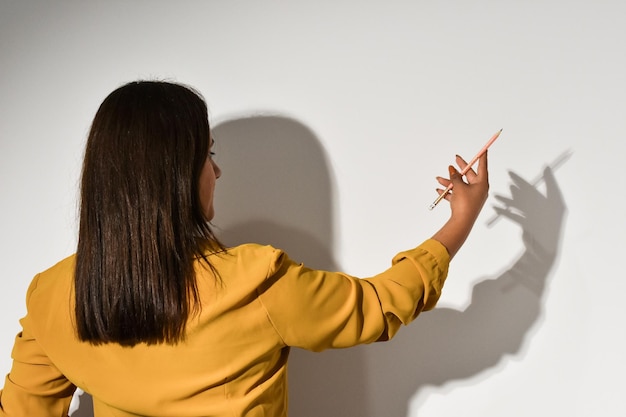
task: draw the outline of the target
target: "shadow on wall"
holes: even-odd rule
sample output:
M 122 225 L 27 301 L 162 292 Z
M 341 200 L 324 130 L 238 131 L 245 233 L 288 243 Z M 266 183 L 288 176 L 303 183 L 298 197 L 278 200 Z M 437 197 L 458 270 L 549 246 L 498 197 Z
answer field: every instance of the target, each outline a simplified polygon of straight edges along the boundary
M 471 305 L 464 311 L 442 308 L 423 314 L 390 342 L 317 353 L 293 349 L 289 363 L 290 415 L 301 417 L 402 417 L 416 414 L 427 397 L 429 387 L 440 387 L 449 382 L 462 380 L 494 367 L 507 355 L 519 353 L 542 312 L 542 298 L 551 269 L 557 257 L 566 207 L 551 169 L 547 168 L 541 178 L 546 184 L 546 195 L 539 192 L 536 185 L 512 173 L 511 197 L 496 196 L 505 207 L 495 209 L 498 215 L 521 225 L 524 250 L 508 269 L 496 278 L 483 280 L 474 287 Z M 333 256 L 334 229 L 333 208 L 334 183 L 326 156 L 316 136 L 304 124 L 276 115 L 229 120 L 214 127 L 216 157 L 223 176 L 218 180 L 215 199 L 216 224 L 220 238 L 228 245 L 253 242 L 273 245 L 287 251 L 292 258 L 318 269 L 339 270 Z M 71 417 L 92 416 L 87 395 L 82 395 L 79 409 Z
M 290 414 L 299 417 L 327 416 L 358 417 L 404 417 L 409 411 L 408 406 L 412 398 L 415 413 L 425 398 L 426 388 L 471 377 L 498 364 L 504 356 L 519 352 L 529 331 L 541 314 L 542 298 L 550 271 L 557 257 L 566 208 L 551 168 L 546 168 L 541 179 L 546 182 L 547 195 L 538 191 L 537 186 L 512 173 L 511 197 L 496 197 L 505 207 L 495 209 L 499 215 L 520 224 L 525 249 L 512 266 L 495 279 L 486 279 L 474 287 L 471 305 L 464 311 L 442 308 L 425 314 L 390 342 L 341 350 L 312 353 L 296 349 L 292 351 L 289 368 L 290 394 Z M 251 117 L 228 121 L 215 127 L 213 132 L 217 142 L 218 161 L 223 171 L 216 193 L 216 222 L 222 230 L 221 237 L 230 245 L 252 241 L 276 246 L 287 251 L 292 257 L 314 268 L 340 270 L 333 258 L 334 222 L 332 211 L 334 186 L 327 159 L 317 138 L 309 129 L 296 121 L 281 117 Z

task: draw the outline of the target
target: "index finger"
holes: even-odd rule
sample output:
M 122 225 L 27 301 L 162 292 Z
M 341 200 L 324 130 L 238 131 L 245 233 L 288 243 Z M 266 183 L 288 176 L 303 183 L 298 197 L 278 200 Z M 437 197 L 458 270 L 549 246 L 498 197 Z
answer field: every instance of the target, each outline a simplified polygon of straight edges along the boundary
M 488 151 L 486 150 L 479 158 L 478 172 L 478 176 L 481 177 L 488 178 Z

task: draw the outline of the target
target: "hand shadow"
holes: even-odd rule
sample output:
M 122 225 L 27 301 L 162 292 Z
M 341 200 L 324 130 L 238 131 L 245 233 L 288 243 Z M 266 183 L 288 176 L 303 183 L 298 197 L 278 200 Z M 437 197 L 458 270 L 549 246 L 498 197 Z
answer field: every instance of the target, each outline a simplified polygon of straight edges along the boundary
M 511 197 L 495 196 L 506 207 L 495 207 L 496 212 L 520 225 L 522 229 L 523 252 L 514 263 L 496 278 L 483 280 L 474 286 L 470 305 L 463 311 L 447 308 L 439 308 L 425 313 L 389 343 L 372 347 L 370 360 L 375 374 L 385 376 L 374 380 L 375 402 L 373 415 L 393 417 L 417 415 L 433 387 L 447 391 L 453 389 L 452 382 L 462 385 L 462 381 L 498 366 L 507 355 L 519 355 L 530 339 L 531 331 L 542 317 L 542 301 L 548 278 L 558 255 L 566 210 L 564 201 L 551 169 L 547 167 L 542 174 L 546 184 L 546 195 L 512 171 Z M 384 389 L 390 380 L 394 382 L 394 390 Z

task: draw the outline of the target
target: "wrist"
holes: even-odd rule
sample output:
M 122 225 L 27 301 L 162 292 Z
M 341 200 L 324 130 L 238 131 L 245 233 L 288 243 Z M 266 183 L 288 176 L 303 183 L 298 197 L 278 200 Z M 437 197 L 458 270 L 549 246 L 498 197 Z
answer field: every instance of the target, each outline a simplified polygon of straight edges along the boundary
M 468 219 L 467 217 L 451 216 L 449 220 L 445 223 L 443 227 L 432 236 L 433 239 L 438 241 L 447 249 L 451 259 L 455 256 L 458 251 L 462 246 L 469 235 L 474 223 L 474 220 Z

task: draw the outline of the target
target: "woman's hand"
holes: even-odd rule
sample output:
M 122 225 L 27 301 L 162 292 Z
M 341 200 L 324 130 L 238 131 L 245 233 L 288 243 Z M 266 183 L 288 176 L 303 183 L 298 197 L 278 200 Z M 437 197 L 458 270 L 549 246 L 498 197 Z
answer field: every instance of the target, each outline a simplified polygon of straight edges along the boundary
M 464 243 L 487 199 L 489 187 L 488 174 L 487 151 L 479 159 L 477 172 L 470 168 L 465 175 L 467 182 L 464 181 L 462 176 L 458 170 L 452 166 L 449 167 L 450 178 L 437 177 L 437 181 L 444 187 L 452 184 L 452 190 L 444 198 L 451 203 L 451 216 L 447 223 L 432 237 L 439 241 L 447 248 L 452 259 Z M 468 163 L 458 155 L 455 160 L 462 171 Z M 445 190 L 437 188 L 437 192 L 441 195 Z
M 444 197 L 451 205 L 452 215 L 464 215 L 477 217 L 481 210 L 487 198 L 489 189 L 487 161 L 487 153 L 484 153 L 479 159 L 478 173 L 470 168 L 466 174 L 467 184 L 463 179 L 459 171 L 452 166 L 449 166 L 449 170 L 450 180 L 442 177 L 437 177 L 437 181 L 446 188 L 451 182 L 454 188 Z M 461 157 L 457 155 L 456 161 L 461 171 L 467 166 L 467 162 Z M 443 193 L 445 189 L 436 189 L 439 194 Z

